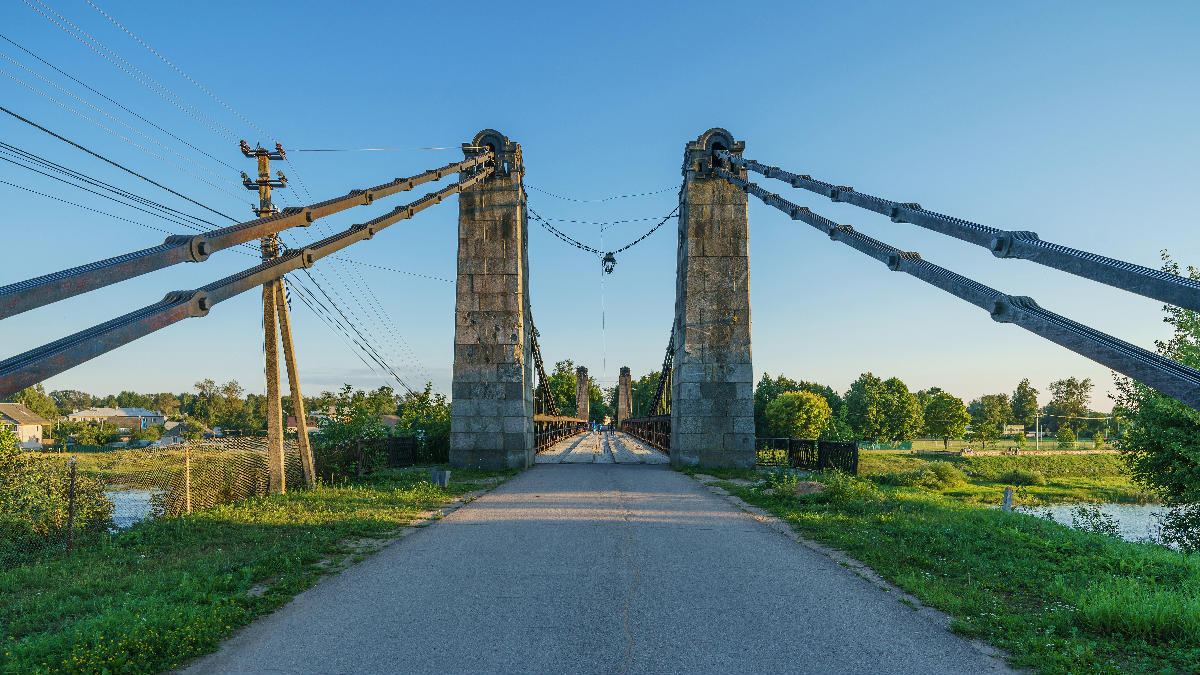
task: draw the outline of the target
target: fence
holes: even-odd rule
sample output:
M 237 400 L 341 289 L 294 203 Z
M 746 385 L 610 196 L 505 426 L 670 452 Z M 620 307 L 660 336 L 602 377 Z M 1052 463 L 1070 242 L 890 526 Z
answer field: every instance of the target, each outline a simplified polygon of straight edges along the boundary
M 40 550 L 64 548 L 75 533 L 123 529 L 146 519 L 183 515 L 270 493 L 266 438 L 256 437 L 215 439 L 159 448 L 108 448 L 87 452 L 51 452 L 23 451 L 0 454 L 0 570 Z M 348 474 L 343 471 L 322 474 L 321 470 L 346 458 L 367 469 L 447 463 L 447 449 L 431 447 L 417 438 L 396 437 L 358 442 L 342 452 L 318 451 L 318 476 L 324 480 Z M 305 486 L 296 438 L 284 439 L 285 487 L 290 490 Z
M 347 476 L 362 475 L 381 468 L 393 468 L 410 466 L 443 464 L 449 461 L 448 446 L 436 447 L 416 437 L 385 437 L 376 439 L 360 439 L 337 447 L 316 452 L 316 472 L 319 479 L 332 482 Z
M 589 424 L 584 420 L 538 414 L 534 416 L 535 432 L 535 452 L 539 453 L 547 450 L 560 440 L 573 436 L 587 430 Z
M 626 419 L 623 423 L 620 430 L 640 440 L 650 446 L 666 454 L 670 455 L 670 433 L 671 419 L 670 415 Z
M 857 474 L 859 457 L 858 444 L 854 442 L 822 441 L 807 439 L 779 438 L 757 438 L 756 443 L 757 464 L 768 466 L 788 466 L 794 468 L 809 470 L 835 469 L 852 474 Z

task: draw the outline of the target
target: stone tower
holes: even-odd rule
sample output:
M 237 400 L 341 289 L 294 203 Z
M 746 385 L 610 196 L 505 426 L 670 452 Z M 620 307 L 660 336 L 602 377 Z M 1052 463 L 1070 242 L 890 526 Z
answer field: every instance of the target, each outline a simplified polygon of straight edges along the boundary
M 520 146 L 494 130 L 481 131 L 463 151 L 468 156 L 490 147 L 495 153 L 495 170 L 488 178 L 459 194 L 458 258 L 450 447 L 450 464 L 455 467 L 494 468 L 524 468 L 532 463 L 534 444 L 531 339 L 527 318 L 529 308 L 527 230 L 522 179 L 523 169 Z
M 748 222 L 746 193 L 710 173 L 714 163 L 739 176 L 745 171 L 713 157 L 714 148 L 741 155 L 745 142 L 735 141 L 725 129 L 713 128 L 686 145 L 683 171 L 685 179 L 680 208 L 672 397 L 670 457 L 673 465 L 699 465 L 719 467 L 753 467 L 756 462 L 748 278 Z

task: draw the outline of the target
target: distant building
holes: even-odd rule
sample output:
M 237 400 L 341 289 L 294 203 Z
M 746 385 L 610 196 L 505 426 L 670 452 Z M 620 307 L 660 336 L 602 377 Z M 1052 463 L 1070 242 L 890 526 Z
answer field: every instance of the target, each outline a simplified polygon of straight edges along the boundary
M 17 436 L 19 447 L 29 449 L 40 449 L 43 442 L 43 434 L 50 423 L 21 404 L 17 403 L 0 403 L 0 426 L 11 428 Z
M 101 423 L 108 423 L 118 427 L 131 429 L 136 428 L 144 429 L 157 424 L 164 424 L 167 420 L 163 413 L 140 408 L 91 408 L 70 413 L 67 417 L 70 421 Z
M 1025 430 L 1025 425 L 1004 425 L 1004 435 L 1015 435 L 1024 434 Z
M 297 418 L 294 416 L 288 416 L 286 419 L 286 432 L 293 433 L 297 432 Z M 319 428 L 317 419 L 311 416 L 309 416 L 306 421 L 306 430 L 311 433 L 312 432 L 318 431 Z

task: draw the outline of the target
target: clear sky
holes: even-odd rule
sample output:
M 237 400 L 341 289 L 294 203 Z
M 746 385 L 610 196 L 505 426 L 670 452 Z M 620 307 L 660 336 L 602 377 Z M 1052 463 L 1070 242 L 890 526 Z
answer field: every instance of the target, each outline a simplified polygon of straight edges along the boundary
M 1000 228 L 1033 230 L 1048 240 L 1154 267 L 1164 247 L 1183 263 L 1200 263 L 1197 228 L 1200 8 L 1196 3 L 672 3 L 230 3 L 94 2 L 239 113 L 224 108 L 82 0 L 44 0 L 63 19 L 86 31 L 171 94 L 159 96 L 19 0 L 0 6 L 1 33 L 228 166 L 220 165 L 0 40 L 1 104 L 228 214 L 249 218 L 250 193 L 228 182 L 254 167 L 224 135 L 291 149 L 455 146 L 492 127 L 523 145 L 527 185 L 583 200 L 678 187 L 684 143 L 716 125 L 746 141 L 746 157 Z M 1044 392 L 1049 381 L 1073 375 L 1097 381 L 1094 408 L 1109 409 L 1110 371 L 836 243 L 750 199 L 752 328 L 755 370 L 846 387 L 862 371 L 899 376 L 914 389 L 938 385 L 965 398 L 1012 389 L 1025 376 Z M 614 273 L 604 278 L 597 260 L 561 243 L 530 221 L 531 300 L 547 362 L 571 358 L 609 385 L 623 364 L 638 374 L 659 368 L 674 302 L 676 229 L 672 222 L 620 257 Z M 988 251 L 778 184 L 771 188 L 816 211 L 1011 294 L 1033 296 L 1043 306 L 1148 348 L 1165 335 L 1160 303 L 1022 261 L 996 259 Z M 261 300 L 251 292 L 45 382 L 49 389 L 180 391 L 207 377 L 262 391 Z M 448 390 L 452 353 L 454 284 L 352 264 L 322 262 L 318 279 L 406 380 Z M 157 243 L 165 234 L 0 184 L 0 285 Z M 253 256 L 228 251 L 5 320 L 0 331 L 0 356 L 6 357 L 254 264 Z M 286 205 L 321 199 L 460 159 L 459 151 L 292 153 Z M 348 250 L 353 260 L 451 280 L 455 272 L 457 206 L 453 199 Z M 293 305 L 305 393 L 349 383 L 367 388 L 386 383 L 303 304 Z M 198 216 L 206 213 L 9 118 L 0 120 L 0 140 Z M 604 222 L 664 216 L 675 206 L 675 192 L 597 203 L 574 203 L 529 190 L 530 206 L 548 218 Z M 0 179 L 169 231 L 183 228 L 2 162 Z M 651 221 L 613 225 L 559 224 L 573 236 L 606 251 L 644 233 Z M 409 194 L 329 219 L 323 227 L 286 235 L 293 245 L 367 219 L 414 197 Z M 161 161 L 11 79 L 18 78 L 169 161 Z

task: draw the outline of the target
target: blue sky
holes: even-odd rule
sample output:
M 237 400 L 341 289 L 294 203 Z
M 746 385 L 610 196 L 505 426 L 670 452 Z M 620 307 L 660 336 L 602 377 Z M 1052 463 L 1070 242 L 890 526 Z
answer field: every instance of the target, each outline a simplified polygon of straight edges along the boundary
M 582 199 L 678 187 L 684 143 L 711 127 L 722 126 L 747 143 L 746 157 L 1000 228 L 1035 230 L 1045 239 L 1155 267 L 1162 247 L 1185 263 L 1200 263 L 1196 209 L 1199 96 L 1195 85 L 1200 7 L 1192 3 L 505 3 L 286 3 L 253 10 L 243 3 L 95 2 L 261 130 L 268 138 L 178 74 L 82 0 L 45 0 L 49 6 L 188 103 L 177 107 L 109 63 L 19 0 L 0 7 L 0 32 L 238 171 L 253 169 L 234 145 L 184 110 L 250 143 L 280 139 L 288 149 L 455 146 L 490 126 L 523 145 L 528 185 Z M 755 371 L 821 381 L 843 391 L 861 371 L 900 376 L 914 389 L 938 385 L 966 398 L 1012 389 L 1023 376 L 1044 392 L 1049 381 L 1072 375 L 1097 381 L 1096 408 L 1109 408 L 1110 371 L 846 248 L 750 200 L 752 327 Z M 620 257 L 614 274 L 603 278 L 598 261 L 558 241 L 530 222 L 531 298 L 546 360 L 574 359 L 608 385 L 623 364 L 640 373 L 659 368 L 674 300 L 676 230 L 672 223 Z M 773 189 L 816 211 L 970 277 L 1149 348 L 1164 335 L 1160 303 L 1022 261 L 994 259 L 987 251 L 777 184 Z M 46 381 L 50 389 L 182 391 L 205 376 L 262 391 L 261 299 L 250 293 L 218 306 L 208 317 L 179 324 Z M 248 192 L 222 181 L 239 176 L 0 41 L 1 52 L 168 147 L 155 144 L 1 57 L 0 68 L 228 192 L 147 154 L 7 77 L 0 77 L 2 104 L 232 216 L 250 217 Z M 447 391 L 452 355 L 454 284 L 357 265 L 323 265 L 321 282 L 413 386 L 427 379 Z M 2 185 L 0 285 L 160 242 L 164 234 Z M 5 320 L 0 346 L 5 357 L 254 264 L 253 257 L 227 250 L 202 264 L 182 265 Z M 318 200 L 453 161 L 458 151 L 294 153 L 284 203 Z M 452 200 L 349 250 L 354 260 L 448 280 L 454 277 L 457 209 Z M 386 383 L 302 304 L 293 306 L 305 391 Z M 1 140 L 177 208 L 204 213 L 11 119 L 0 119 Z M 544 217 L 606 222 L 666 215 L 674 206 L 675 192 L 588 205 L 564 201 L 530 190 L 530 205 Z M 159 228 L 179 227 L 4 163 L 0 178 Z M 641 235 L 652 221 L 610 226 L 562 223 L 569 234 L 606 251 Z M 412 195 L 329 218 L 323 233 L 371 218 Z M 317 227 L 287 235 L 292 244 L 324 236 Z

